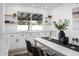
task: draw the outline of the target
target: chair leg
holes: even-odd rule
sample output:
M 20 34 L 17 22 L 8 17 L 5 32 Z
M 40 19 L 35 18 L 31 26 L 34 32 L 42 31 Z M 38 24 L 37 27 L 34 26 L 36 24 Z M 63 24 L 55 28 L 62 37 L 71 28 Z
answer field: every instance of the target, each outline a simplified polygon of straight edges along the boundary
M 27 56 L 33 56 L 33 54 L 29 52 L 28 51 Z
M 27 56 L 29 56 L 29 52 L 27 52 Z
M 28 52 L 27 55 L 28 57 Z

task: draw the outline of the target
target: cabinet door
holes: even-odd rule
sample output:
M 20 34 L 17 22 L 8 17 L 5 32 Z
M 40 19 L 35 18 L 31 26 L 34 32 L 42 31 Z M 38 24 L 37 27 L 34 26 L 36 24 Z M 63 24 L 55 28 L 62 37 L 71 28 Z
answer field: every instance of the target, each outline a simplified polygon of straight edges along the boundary
M 18 41 L 16 42 L 18 43 L 17 48 L 22 48 L 26 47 L 26 42 L 25 41 L 26 37 L 25 34 L 18 34 L 16 38 L 17 38 Z
M 26 47 L 26 43 L 25 42 L 26 36 L 23 34 L 8 34 L 7 36 L 6 34 L 6 39 L 7 37 L 9 43 L 8 46 L 9 44 L 9 49 L 13 49 Z
M 17 48 L 16 37 L 16 35 L 14 34 L 8 34 L 8 39 L 9 45 L 9 49 L 13 49 Z

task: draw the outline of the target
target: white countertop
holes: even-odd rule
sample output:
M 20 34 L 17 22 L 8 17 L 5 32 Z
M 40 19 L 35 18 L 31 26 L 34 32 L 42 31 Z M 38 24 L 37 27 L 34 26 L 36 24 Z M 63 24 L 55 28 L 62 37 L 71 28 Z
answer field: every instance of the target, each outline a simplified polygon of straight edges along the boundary
M 43 32 L 49 32 L 47 31 L 7 31 L 9 32 L 5 32 L 5 34 L 9 34 L 16 33 L 25 33 L 36 32 L 40 32 L 38 33 Z
M 79 56 L 79 52 L 75 51 L 70 49 L 57 44 L 44 39 L 40 38 L 35 38 L 35 40 L 51 48 L 52 49 L 53 49 L 67 56 Z

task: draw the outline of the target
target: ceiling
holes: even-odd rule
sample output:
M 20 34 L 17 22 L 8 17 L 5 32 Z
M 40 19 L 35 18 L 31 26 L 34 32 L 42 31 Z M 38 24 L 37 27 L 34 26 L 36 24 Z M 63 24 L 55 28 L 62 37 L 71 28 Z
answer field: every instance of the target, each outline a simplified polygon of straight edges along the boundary
M 16 5 L 27 7 L 32 7 L 41 9 L 50 10 L 51 10 L 65 3 L 7 3 L 4 5 L 14 5 L 18 6 Z
M 23 3 L 19 4 L 22 6 L 33 7 L 43 9 L 50 10 L 55 8 L 63 4 L 64 3 Z

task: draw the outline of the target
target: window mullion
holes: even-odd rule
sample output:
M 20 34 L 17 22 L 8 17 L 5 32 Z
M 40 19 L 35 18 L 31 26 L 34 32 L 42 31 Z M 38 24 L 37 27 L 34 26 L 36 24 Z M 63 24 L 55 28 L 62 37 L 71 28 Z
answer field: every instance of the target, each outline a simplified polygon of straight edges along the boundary
M 30 19 L 30 31 L 32 31 L 32 14 L 31 12 Z

